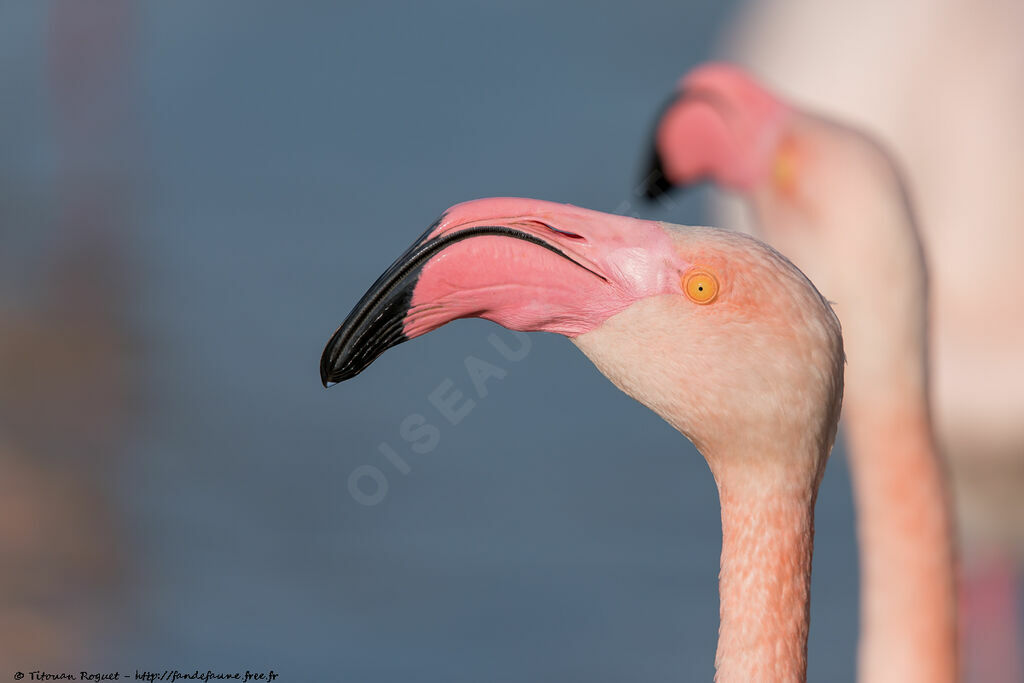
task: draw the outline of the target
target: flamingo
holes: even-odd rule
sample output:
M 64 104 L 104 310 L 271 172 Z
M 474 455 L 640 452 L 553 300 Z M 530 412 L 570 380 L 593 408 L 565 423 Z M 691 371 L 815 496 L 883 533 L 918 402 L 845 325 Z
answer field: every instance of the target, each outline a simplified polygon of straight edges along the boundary
M 653 162 L 646 193 L 654 198 L 673 185 L 686 185 L 708 179 L 741 194 L 753 211 L 758 231 L 774 246 L 790 255 L 832 301 L 843 324 L 849 364 L 844 420 L 848 440 L 861 554 L 861 632 L 858 657 L 859 680 L 939 683 L 957 679 L 955 553 L 944 468 L 936 448 L 929 411 L 927 347 L 927 279 L 921 241 L 900 175 L 885 150 L 860 132 L 790 106 L 759 85 L 743 71 L 727 64 L 708 64 L 695 69 L 681 81 L 679 96 L 667 107 L 655 128 Z
M 805 681 L 814 502 L 835 434 L 842 393 L 842 342 L 837 318 L 807 278 L 775 250 L 745 235 L 707 228 L 674 226 L 531 199 L 493 198 L 454 205 L 372 285 L 327 344 L 320 363 L 324 386 L 354 377 L 390 347 L 464 317 L 481 317 L 518 331 L 547 331 L 565 335 L 621 390 L 653 410 L 694 443 L 708 463 L 719 489 L 723 535 L 720 582 L 720 632 L 715 664 L 717 681 Z
M 1020 254 L 1024 252 L 1024 200 L 1020 180 L 1024 175 L 1024 41 L 1024 3 L 1007 0 L 829 0 L 763 0 L 747 3 L 731 25 L 723 48 L 729 56 L 773 82 L 785 83 L 787 93 L 819 111 L 853 122 L 883 139 L 899 156 L 911 181 L 928 251 L 932 290 L 932 321 L 929 338 L 933 375 L 932 401 L 938 442 L 949 463 L 961 548 L 960 589 L 961 657 L 966 680 L 990 683 L 1024 682 L 1024 616 L 1021 590 L 1024 565 L 1024 358 L 1024 300 Z M 717 215 L 731 226 L 742 223 L 719 202 Z

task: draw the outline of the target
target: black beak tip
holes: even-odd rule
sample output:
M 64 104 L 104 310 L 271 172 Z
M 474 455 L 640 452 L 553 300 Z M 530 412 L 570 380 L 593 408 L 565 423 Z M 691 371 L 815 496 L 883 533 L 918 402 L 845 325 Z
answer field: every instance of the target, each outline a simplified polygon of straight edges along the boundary
M 327 344 L 320 359 L 320 378 L 324 387 L 328 388 L 355 377 L 372 364 L 384 351 L 407 340 L 400 324 L 408 308 L 408 300 L 411 295 L 411 287 L 392 289 L 392 297 L 376 303 L 367 315 L 375 314 L 368 322 L 363 314 L 368 310 L 362 301 L 353 311 Z M 368 294 L 377 295 L 377 288 L 372 288 Z
M 657 129 L 668 110 L 679 102 L 684 97 L 686 93 L 674 93 L 663 104 L 657 114 L 652 130 L 650 140 L 649 155 L 643 169 L 645 174 L 638 189 L 641 197 L 649 202 L 653 202 L 660 199 L 677 187 L 666 175 L 662 158 L 657 146 Z
M 359 363 L 360 359 L 355 358 L 347 360 L 342 357 L 334 344 L 329 344 L 322 355 L 320 365 L 320 379 L 324 388 L 330 388 L 357 375 L 368 366 L 370 362 Z
M 359 372 L 348 372 L 341 370 L 328 370 L 321 366 L 321 381 L 324 388 L 330 388 L 354 376 Z
M 342 330 L 338 330 L 325 348 L 320 359 L 320 377 L 323 387 L 329 388 L 359 373 L 352 373 L 342 357 L 339 338 Z
M 655 150 L 652 149 L 649 162 L 646 166 L 646 174 L 641 183 L 641 196 L 648 201 L 654 201 L 667 194 L 672 190 L 674 186 L 672 182 L 666 177 L 660 154 Z
M 320 365 L 320 376 L 322 384 L 326 389 L 339 383 L 332 378 L 331 366 L 334 364 L 330 361 L 328 352 L 326 350 L 321 358 Z

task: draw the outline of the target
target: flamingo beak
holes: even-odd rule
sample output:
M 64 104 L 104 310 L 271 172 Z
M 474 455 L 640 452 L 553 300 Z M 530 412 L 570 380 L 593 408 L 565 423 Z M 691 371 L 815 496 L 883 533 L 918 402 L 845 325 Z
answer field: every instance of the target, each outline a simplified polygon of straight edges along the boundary
M 645 173 L 641 181 L 640 188 L 642 195 L 645 199 L 653 201 L 669 193 L 674 186 L 668 179 L 665 174 L 663 162 L 655 144 L 652 144 L 649 158 L 644 167 Z
M 423 266 L 423 249 L 428 241 L 427 236 L 436 225 L 436 222 L 382 274 L 364 294 L 326 345 L 320 361 L 320 374 L 323 385 L 329 387 L 359 374 L 387 349 L 408 340 L 401 324 L 409 307 L 418 276 Z
M 639 188 L 644 198 L 651 201 L 655 200 L 669 193 L 676 185 L 667 176 L 664 163 L 658 142 L 659 128 L 666 113 L 676 105 L 685 95 L 674 94 L 660 107 L 652 129 L 650 139 L 648 156 L 646 162 L 642 168 L 642 177 Z
M 356 376 L 390 348 L 460 317 L 482 317 L 517 330 L 544 330 L 570 334 L 588 330 L 577 302 L 609 281 L 583 258 L 573 254 L 559 242 L 583 237 L 554 230 L 548 235 L 511 221 L 512 225 L 477 225 L 438 229 L 437 223 L 404 252 L 369 288 L 328 342 L 321 357 L 320 374 L 325 388 Z
M 736 150 L 726 114 L 730 108 L 726 100 L 717 93 L 692 87 L 685 87 L 664 105 L 655 124 L 651 139 L 651 151 L 642 186 L 644 196 L 653 201 L 675 188 L 686 189 L 711 179 L 728 184 L 728 179 L 722 172 L 735 166 Z

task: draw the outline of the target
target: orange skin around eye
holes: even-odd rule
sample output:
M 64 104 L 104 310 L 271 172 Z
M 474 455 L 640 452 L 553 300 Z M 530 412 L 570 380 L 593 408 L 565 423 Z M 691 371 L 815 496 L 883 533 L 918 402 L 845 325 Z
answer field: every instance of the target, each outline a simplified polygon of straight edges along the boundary
M 708 270 L 701 268 L 689 270 L 683 277 L 683 289 L 689 299 L 698 304 L 708 304 L 713 302 L 717 296 L 719 287 L 716 277 Z

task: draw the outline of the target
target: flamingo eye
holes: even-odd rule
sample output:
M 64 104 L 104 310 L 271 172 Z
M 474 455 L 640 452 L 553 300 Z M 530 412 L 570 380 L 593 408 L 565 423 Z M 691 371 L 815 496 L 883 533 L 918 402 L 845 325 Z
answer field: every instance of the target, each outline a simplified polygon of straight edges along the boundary
M 776 189 L 784 195 L 791 196 L 795 194 L 797 188 L 798 174 L 798 160 L 797 151 L 792 141 L 784 140 L 780 144 L 773 161 L 772 174 Z
M 719 289 L 719 285 L 716 277 L 708 268 L 696 267 L 687 272 L 682 279 L 683 289 L 689 299 L 695 303 L 703 305 L 712 303 L 716 299 Z

